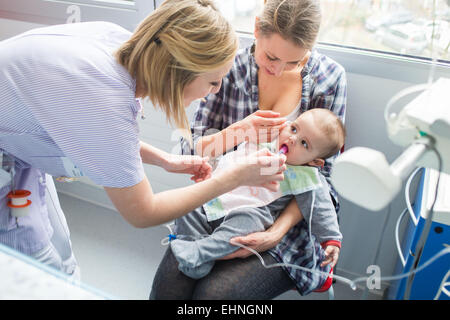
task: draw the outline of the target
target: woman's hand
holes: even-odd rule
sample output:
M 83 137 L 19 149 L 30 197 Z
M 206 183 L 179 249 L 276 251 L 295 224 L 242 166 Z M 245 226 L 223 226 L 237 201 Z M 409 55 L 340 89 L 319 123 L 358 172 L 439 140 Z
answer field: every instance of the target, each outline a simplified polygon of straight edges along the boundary
M 291 228 L 304 218 L 298 206 L 295 198 L 293 198 L 272 225 L 265 231 L 261 232 L 257 232 L 244 236 L 235 237 L 230 240 L 231 245 L 236 243 L 244 245 L 258 252 L 263 252 L 275 247 L 278 244 L 288 231 Z M 222 258 L 223 259 L 244 258 L 254 253 L 244 248 L 241 248 L 233 253 Z
M 230 240 L 230 244 L 235 245 L 241 244 L 246 246 L 258 252 L 263 252 L 268 250 L 274 247 L 279 243 L 280 239 L 277 234 L 272 232 L 268 228 L 268 230 L 261 232 L 257 232 L 244 236 L 235 237 Z M 254 254 L 245 248 L 241 248 L 236 251 L 226 256 L 221 258 L 220 260 L 225 260 L 237 258 L 245 258 Z
M 248 139 L 255 143 L 259 143 L 270 142 L 274 140 L 279 134 L 282 129 L 286 126 L 286 118 L 279 117 L 280 115 L 279 113 L 268 110 L 258 110 L 237 123 L 238 129 L 243 131 Z
M 191 180 L 198 182 L 205 180 L 211 177 L 212 168 L 208 161 L 208 157 L 201 157 L 197 156 L 183 155 L 169 154 L 163 166 L 166 171 L 174 173 L 192 174 Z
M 326 247 L 325 252 L 326 259 L 321 263 L 321 267 L 323 267 L 331 263 L 331 267 L 334 268 L 337 262 L 339 257 L 340 249 L 339 247 L 332 245 L 330 245 Z

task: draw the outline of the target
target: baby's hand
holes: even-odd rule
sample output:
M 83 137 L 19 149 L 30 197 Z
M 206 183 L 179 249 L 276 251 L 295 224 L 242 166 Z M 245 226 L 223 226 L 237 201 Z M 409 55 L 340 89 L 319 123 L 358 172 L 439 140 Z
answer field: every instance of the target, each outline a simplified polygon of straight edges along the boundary
M 339 247 L 332 245 L 330 245 L 326 247 L 325 251 L 326 259 L 321 263 L 321 267 L 323 267 L 331 263 L 331 266 L 333 269 L 337 262 L 339 257 L 340 249 Z

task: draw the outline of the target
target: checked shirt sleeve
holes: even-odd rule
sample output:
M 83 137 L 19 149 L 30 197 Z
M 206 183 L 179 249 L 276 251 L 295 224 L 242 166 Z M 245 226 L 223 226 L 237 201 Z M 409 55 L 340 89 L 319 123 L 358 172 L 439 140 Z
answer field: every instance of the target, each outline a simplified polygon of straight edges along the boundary
M 191 123 L 191 132 L 193 140 L 193 144 L 192 148 L 187 140 L 183 138 L 181 140 L 181 148 L 182 154 L 192 155 L 196 154 L 196 146 L 200 138 L 206 135 L 213 134 L 223 129 L 222 111 L 223 109 L 223 86 L 217 94 L 211 94 L 206 97 L 206 102 L 201 102 L 194 115 L 193 120 Z

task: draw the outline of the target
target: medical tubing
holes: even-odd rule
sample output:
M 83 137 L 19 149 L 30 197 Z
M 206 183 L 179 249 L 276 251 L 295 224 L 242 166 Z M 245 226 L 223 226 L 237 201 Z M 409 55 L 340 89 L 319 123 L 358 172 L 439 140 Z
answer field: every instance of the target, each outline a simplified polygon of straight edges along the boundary
M 450 282 L 446 282 L 442 284 L 440 288 L 441 292 L 444 292 L 449 298 L 450 296 L 450 291 L 445 288 L 446 286 L 450 286 Z M 438 298 L 440 295 L 439 293 L 439 295 Z
M 161 241 L 161 245 L 163 245 L 164 246 L 169 244 L 172 240 L 176 239 L 176 236 L 173 231 L 170 225 L 170 224 L 163 225 L 169 229 L 169 234 L 167 238 L 163 238 Z
M 405 188 L 405 199 L 407 207 L 410 217 L 412 220 L 415 226 L 417 226 L 418 220 L 415 215 L 411 205 L 410 196 L 410 186 L 415 175 L 422 169 L 424 169 L 422 167 L 418 167 L 411 173 L 406 183 Z
M 435 48 L 433 47 L 433 43 L 434 39 L 432 39 L 432 53 L 431 51 L 432 61 L 430 71 L 428 78 L 428 82 L 424 84 L 415 85 L 402 90 L 392 97 L 388 102 L 384 111 L 384 118 L 386 123 L 390 123 L 389 120 L 390 110 L 397 101 L 403 97 L 416 92 L 425 90 L 431 86 L 434 78 L 437 60 L 435 53 Z M 433 8 L 433 12 L 435 12 L 435 8 Z M 434 7 L 434 0 L 433 5 Z M 433 30 L 434 32 L 434 25 Z
M 410 271 L 406 273 L 401 273 L 396 275 L 380 277 L 380 281 L 390 281 L 399 280 L 401 279 L 418 273 L 427 267 L 431 264 L 436 260 L 442 256 L 450 253 L 450 247 L 449 247 L 442 249 L 437 253 L 429 259 L 422 265 L 421 266 Z M 368 277 L 360 277 L 353 280 L 354 284 L 365 281 L 370 278 Z
M 419 267 L 415 267 L 417 263 L 413 264 L 413 269 L 406 273 L 396 274 L 398 275 L 380 277 L 378 281 L 390 281 L 397 280 L 414 275 L 427 267 L 432 263 L 443 255 L 450 253 L 450 246 L 441 250 Z M 257 251 L 240 243 L 233 242 L 232 244 L 245 249 L 257 256 L 264 268 L 283 267 L 288 267 L 301 270 L 306 272 L 313 273 L 329 277 L 329 273 L 288 263 L 277 263 L 269 265 L 266 265 L 265 261 Z M 210 236 L 209 234 L 195 236 L 183 235 L 174 235 L 173 231 L 169 224 L 164 225 L 168 228 L 170 233 L 167 238 L 162 239 L 161 244 L 164 245 L 168 245 L 173 240 L 177 238 L 189 238 L 193 240 Z M 356 290 L 356 285 L 357 283 L 366 281 L 372 277 L 367 276 L 356 278 L 354 281 L 347 278 L 333 274 L 332 278 L 349 285 L 352 290 Z M 315 247 L 312 240 L 311 227 L 313 209 L 312 209 L 311 209 L 309 220 L 309 230 L 310 242 L 313 248 Z M 430 217 L 437 199 L 437 192 L 440 178 L 440 174 L 437 179 L 435 197 L 430 212 L 429 217 Z M 439 169 L 441 169 L 442 161 L 441 157 L 437 150 L 433 147 L 430 148 L 438 155 L 439 165 Z M 313 253 L 314 269 L 316 266 L 315 250 L 313 249 Z M 448 290 L 441 285 L 441 291 L 443 291 L 447 294 Z M 314 191 L 313 196 L 312 207 L 314 207 Z M 220 239 L 215 239 L 228 242 L 230 240 Z M 448 282 L 444 282 L 446 287 L 447 283 Z M 415 175 L 416 171 L 412 173 Z M 422 237 L 424 234 L 422 231 Z
M 450 297 L 450 293 L 445 287 L 450 285 L 450 282 L 447 282 L 450 276 L 450 269 L 443 278 L 440 285 L 438 290 L 433 300 L 438 300 L 441 294 L 441 292 L 444 292 L 446 295 Z
M 417 226 L 417 219 L 414 213 L 410 199 L 410 191 L 411 183 L 413 179 L 417 174 L 419 172 L 424 168 L 419 167 L 414 171 L 412 172 L 407 181 L 405 187 L 405 200 L 407 207 L 402 212 L 397 220 L 395 228 L 395 238 L 397 250 L 403 267 L 406 265 L 406 260 L 403 255 L 401 248 L 399 237 L 399 227 L 403 218 L 407 211 L 415 226 Z
M 256 255 L 260 261 L 263 266 L 267 269 L 277 267 L 290 267 L 295 269 L 299 269 L 306 272 L 315 273 L 327 277 L 331 276 L 329 272 L 325 272 L 309 268 L 304 267 L 297 265 L 286 263 L 277 263 L 269 265 L 267 265 L 261 255 L 255 250 L 242 244 L 238 243 L 233 243 L 233 245 L 235 245 L 245 249 Z M 334 274 L 333 273 L 332 278 L 347 284 L 354 290 L 356 290 L 356 287 L 353 281 L 344 277 L 342 277 Z
M 297 265 L 286 263 L 278 263 L 267 265 L 261 255 L 255 250 L 245 245 L 235 242 L 231 244 L 240 247 L 247 250 L 257 256 L 264 268 L 268 269 L 276 267 L 290 267 L 295 269 L 299 269 L 306 272 L 314 273 L 327 277 L 331 276 L 329 272 L 325 272 L 310 268 L 308 268 Z M 349 285 L 353 290 L 356 290 L 352 280 L 333 274 L 332 278 L 342 282 Z M 177 235 L 176 237 L 180 239 L 188 239 L 195 240 L 206 237 L 210 236 L 208 233 L 203 235 L 194 236 L 186 235 Z M 215 240 L 218 240 L 230 243 L 230 240 L 216 238 Z M 166 225 L 169 229 L 171 228 Z M 316 264 L 313 265 L 316 267 Z M 166 242 L 169 243 L 170 241 Z
M 419 91 L 423 91 L 429 88 L 431 84 L 427 83 L 425 84 L 421 84 L 408 87 L 402 90 L 392 97 L 388 102 L 384 111 L 384 118 L 386 123 L 390 123 L 389 114 L 390 116 L 390 110 L 395 103 L 403 97 Z
M 436 182 L 435 193 L 433 201 L 430 210 L 426 219 L 424 228 L 421 233 L 420 237 L 417 244 L 413 262 L 412 267 L 415 268 L 418 266 L 420 261 L 431 226 L 434 214 L 434 207 L 436 203 L 438 193 L 441 174 L 442 166 L 442 158 L 439 152 L 434 146 L 430 146 L 430 149 L 436 154 L 438 161 L 438 170 L 439 174 Z M 405 300 L 409 300 L 410 292 L 412 288 L 412 283 L 414 278 L 414 274 L 411 274 L 408 278 L 405 291 L 404 298 Z
M 420 267 L 403 274 L 403 273 L 391 276 L 386 276 L 378 278 L 381 281 L 389 281 L 398 280 L 409 276 L 417 273 L 421 271 L 427 267 L 436 260 L 442 256 L 450 253 L 450 246 L 441 250 L 428 260 L 422 265 Z M 262 257 L 253 249 L 241 244 L 233 243 L 233 244 L 241 247 L 253 253 L 258 257 L 262 264 L 265 268 L 280 267 L 285 266 L 293 268 L 302 270 L 306 272 L 329 276 L 329 273 L 324 272 L 307 268 L 301 266 L 285 263 L 278 263 L 270 265 L 266 265 Z M 351 289 L 356 290 L 356 284 L 360 282 L 366 282 L 370 277 L 366 276 L 357 278 L 353 280 L 333 274 L 332 278 L 347 284 L 349 285 Z
M 261 255 L 255 250 L 245 245 L 238 243 L 233 242 L 232 244 L 245 249 L 257 256 L 263 266 L 267 269 L 277 267 L 289 267 L 311 273 L 322 275 L 327 277 L 331 275 L 329 273 L 288 263 L 278 263 L 267 265 Z M 429 259 L 421 266 L 408 272 L 390 276 L 379 277 L 379 281 L 388 281 L 399 280 L 421 271 L 427 267 L 431 264 L 436 260 L 442 256 L 450 253 L 450 246 L 441 250 Z M 371 278 L 367 276 L 363 277 L 359 277 L 353 280 L 334 274 L 333 273 L 332 278 L 342 282 L 348 285 L 352 290 L 356 290 L 356 284 L 360 282 L 364 282 Z M 175 237 L 182 239 L 189 239 L 194 240 L 205 237 L 210 236 L 208 233 L 204 235 L 199 235 L 195 237 L 186 235 L 178 235 Z M 229 242 L 228 240 L 222 239 L 215 239 L 224 241 Z M 167 225 L 166 226 L 170 229 L 171 228 Z M 167 244 L 170 242 L 169 240 Z
M 276 267 L 290 267 L 295 269 L 299 269 L 303 271 L 318 274 L 324 276 L 327 278 L 330 276 L 330 272 L 325 272 L 314 269 L 312 269 L 316 267 L 316 260 L 315 253 L 314 244 L 311 237 L 311 228 L 309 225 L 309 230 L 310 242 L 312 246 L 313 255 L 313 259 L 314 263 L 313 268 L 308 268 L 297 265 L 286 263 L 278 263 L 267 265 L 261 255 L 255 250 L 245 245 L 235 242 L 231 243 L 234 245 L 242 248 L 247 250 L 257 256 L 264 268 L 268 269 Z M 176 238 L 183 239 L 190 239 L 194 241 L 201 238 L 211 236 L 208 234 L 194 236 L 186 235 L 174 235 L 170 224 L 164 224 L 168 228 L 170 233 L 167 238 L 163 238 L 161 241 L 161 245 L 167 245 Z M 353 281 L 343 277 L 333 274 L 332 278 L 342 282 L 350 286 L 354 290 L 356 290 L 356 286 L 354 285 Z M 219 240 L 229 243 L 229 240 L 215 238 Z M 311 224 L 312 208 L 311 213 L 309 220 Z M 313 205 L 316 198 L 313 195 Z
M 425 90 L 432 85 L 435 72 L 436 63 L 437 61 L 433 44 L 434 39 L 432 39 L 432 50 L 431 54 L 432 58 L 432 63 L 427 83 L 410 87 L 401 91 L 389 100 L 384 111 L 385 122 L 389 125 L 389 113 L 394 103 L 404 96 L 419 91 Z M 427 237 L 431 226 L 433 211 L 437 198 L 440 175 L 440 173 L 436 185 L 435 197 L 433 202 L 420 238 L 416 248 L 419 248 L 414 258 L 413 268 L 418 265 L 425 243 Z M 405 291 L 404 298 L 408 300 L 412 284 L 413 278 L 412 275 L 408 279 Z M 432 146 L 431 148 L 437 156 L 439 161 L 439 171 L 441 173 L 442 164 L 442 160 L 438 151 Z M 435 1 L 433 1 L 433 14 L 435 13 L 436 5 Z M 410 214 L 412 218 L 414 216 L 413 220 L 417 225 L 415 217 L 410 210 Z M 430 259 L 423 265 L 425 265 L 432 259 Z M 448 292 L 445 288 L 442 289 Z M 434 26 L 433 27 L 433 34 L 434 32 Z
M 316 192 L 312 191 L 312 205 L 311 205 L 309 221 L 308 229 L 310 241 L 311 246 L 312 244 L 313 260 L 313 268 L 315 269 L 317 261 L 316 262 L 317 257 L 316 259 L 314 244 L 312 240 L 312 232 L 311 228 L 312 222 L 312 218 L 313 210 L 315 202 L 315 193 Z
M 402 220 L 408 210 L 408 208 L 405 208 L 397 220 L 394 233 L 395 237 L 396 246 L 398 253 L 400 259 L 403 267 L 406 265 L 406 260 L 403 255 L 399 238 L 399 227 Z
M 406 265 L 406 260 L 403 255 L 399 238 L 399 229 L 401 222 L 408 211 L 410 216 L 415 226 L 417 226 L 417 219 L 415 216 L 410 199 L 410 189 L 411 183 L 413 179 L 420 170 L 421 172 L 422 167 L 418 167 L 416 170 L 411 173 L 406 183 L 405 188 L 405 200 L 407 208 L 403 210 L 396 222 L 395 231 L 394 233 L 397 251 L 403 267 Z

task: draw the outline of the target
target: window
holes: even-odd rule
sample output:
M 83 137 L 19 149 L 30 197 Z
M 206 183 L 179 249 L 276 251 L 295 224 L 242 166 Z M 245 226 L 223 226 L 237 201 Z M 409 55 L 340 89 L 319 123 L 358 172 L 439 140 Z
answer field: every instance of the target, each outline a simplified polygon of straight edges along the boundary
M 155 1 L 149 0 L 13 0 L 0 0 L 0 18 L 20 20 L 42 24 L 55 24 L 101 20 L 116 23 L 131 31 L 154 9 Z
M 130 9 L 134 9 L 136 4 L 136 0 L 60 0 L 58 1 L 74 4 L 84 5 L 97 6 L 117 8 Z
M 318 41 L 322 44 L 329 44 L 353 48 L 373 50 L 380 52 L 404 54 L 418 57 L 435 58 L 442 60 L 450 61 L 449 45 L 450 41 L 450 0 L 321 0 L 323 18 Z M 222 0 L 217 1 L 222 12 L 233 24 L 238 31 L 245 33 L 253 33 L 255 16 L 260 13 L 264 0 Z M 400 44 L 395 43 L 394 39 L 387 39 L 395 34 L 404 41 Z M 410 41 L 414 44 L 409 44 L 405 41 Z
M 255 18 L 261 11 L 263 6 L 264 0 L 223 0 L 215 2 L 222 13 L 228 20 L 232 22 L 236 30 L 246 33 L 253 33 L 254 28 Z

